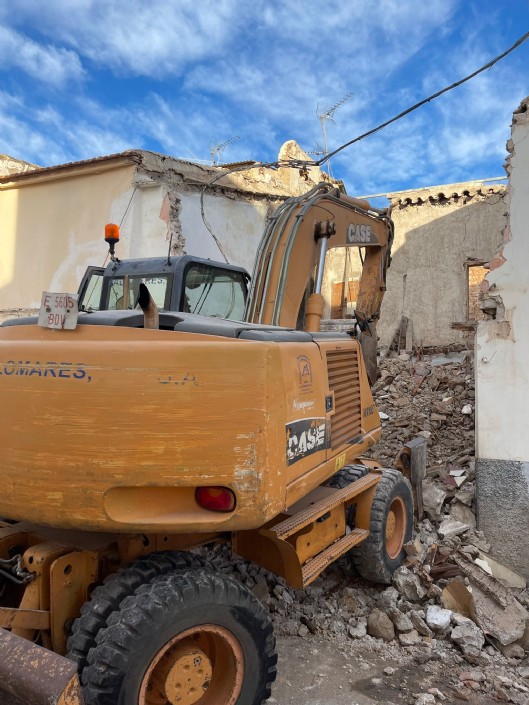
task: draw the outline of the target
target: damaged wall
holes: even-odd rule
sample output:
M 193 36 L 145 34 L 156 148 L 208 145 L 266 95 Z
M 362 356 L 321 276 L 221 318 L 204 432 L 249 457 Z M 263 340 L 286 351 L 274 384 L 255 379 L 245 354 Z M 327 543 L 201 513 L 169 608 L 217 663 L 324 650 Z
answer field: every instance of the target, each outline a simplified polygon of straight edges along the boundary
M 392 263 L 388 271 L 387 289 L 382 306 L 380 323 L 377 328 L 381 346 L 390 346 L 402 316 L 406 316 L 413 324 L 413 345 L 418 346 L 440 346 L 465 343 L 465 333 L 452 329 L 452 323 L 463 324 L 473 333 L 473 326 L 468 315 L 468 263 L 489 261 L 497 250 L 505 223 L 505 185 L 490 183 L 470 182 L 389 194 L 395 228 Z M 358 275 L 360 270 L 359 262 L 345 263 L 343 252 L 334 251 L 330 256 L 332 265 L 324 283 L 324 294 L 327 301 L 331 300 L 333 286 L 344 279 L 344 274 Z M 331 314 L 328 306 L 325 315 Z
M 22 172 L 33 171 L 41 167 L 15 158 L 4 154 L 0 154 L 0 176 L 8 175 Z
M 245 267 L 251 272 L 257 247 L 263 232 L 267 215 L 287 197 L 305 192 L 325 177 L 318 168 L 309 169 L 308 178 L 304 180 L 296 169 L 267 170 L 257 167 L 219 179 L 212 187 L 206 185 L 219 174 L 219 169 L 139 150 L 135 150 L 76 163 L 41 169 L 32 173 L 21 172 L 0 177 L 0 216 L 3 229 L 0 254 L 0 319 L 25 314 L 39 305 L 42 290 L 75 292 L 87 265 L 103 265 L 107 251 L 103 238 L 105 223 L 122 223 L 117 255 L 122 258 L 165 256 L 171 244 L 172 255 L 187 254 L 224 261 L 224 253 L 231 263 Z M 295 142 L 286 142 L 280 153 L 280 158 L 308 158 Z M 204 212 L 213 235 L 202 221 L 200 197 L 205 185 Z
M 509 221 L 504 233 L 504 246 L 495 258 L 486 280 L 488 289 L 484 294 L 487 309 L 496 317 L 479 323 L 476 338 L 477 499 L 478 525 L 485 533 L 496 556 L 529 579 L 529 435 L 527 431 L 527 401 L 529 397 L 529 291 L 528 282 L 529 260 L 529 96 L 514 114 L 511 139 L 508 144 L 509 155 L 506 168 L 509 176 Z

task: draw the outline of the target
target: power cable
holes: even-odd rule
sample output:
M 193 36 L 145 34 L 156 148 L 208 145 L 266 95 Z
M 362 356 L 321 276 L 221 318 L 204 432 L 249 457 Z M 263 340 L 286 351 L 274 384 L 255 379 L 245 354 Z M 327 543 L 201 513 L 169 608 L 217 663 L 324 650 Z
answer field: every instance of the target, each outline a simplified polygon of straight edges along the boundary
M 348 147 L 383 129 L 393 123 L 401 119 L 425 104 L 456 88 L 470 80 L 491 67 L 511 53 L 529 38 L 529 30 L 517 40 L 513 45 L 480 68 L 457 82 L 453 83 L 428 97 L 381 124 L 345 143 L 316 161 L 308 160 L 278 160 L 271 162 L 255 162 L 250 165 L 246 164 L 223 171 L 207 182 L 202 190 L 200 200 L 202 220 L 215 241 L 224 258 L 228 262 L 220 244 L 205 216 L 204 207 L 204 197 L 206 190 L 219 180 L 233 173 L 244 171 L 254 168 L 268 168 L 275 169 L 287 167 L 299 169 L 302 174 L 306 173 L 308 168 L 323 165 L 331 158 Z
M 464 78 L 446 87 L 421 101 L 387 121 L 363 134 L 344 144 L 325 156 L 315 164 L 322 165 L 330 158 L 351 145 L 379 131 L 414 111 L 426 103 L 463 84 L 491 67 L 513 51 L 529 38 L 529 31 L 521 37 L 507 50 L 480 68 Z

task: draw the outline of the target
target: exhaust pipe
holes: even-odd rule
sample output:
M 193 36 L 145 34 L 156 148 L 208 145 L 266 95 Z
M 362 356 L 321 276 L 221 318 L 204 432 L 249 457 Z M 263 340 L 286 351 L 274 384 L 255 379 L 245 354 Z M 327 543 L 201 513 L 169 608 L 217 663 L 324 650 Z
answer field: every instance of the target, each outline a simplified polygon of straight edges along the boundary
M 159 311 L 146 285 L 141 283 L 139 287 L 139 292 L 136 306 L 140 306 L 144 314 L 144 329 L 159 329 Z
M 0 692 L 17 698 L 21 705 L 84 705 L 76 664 L 68 659 L 0 628 Z

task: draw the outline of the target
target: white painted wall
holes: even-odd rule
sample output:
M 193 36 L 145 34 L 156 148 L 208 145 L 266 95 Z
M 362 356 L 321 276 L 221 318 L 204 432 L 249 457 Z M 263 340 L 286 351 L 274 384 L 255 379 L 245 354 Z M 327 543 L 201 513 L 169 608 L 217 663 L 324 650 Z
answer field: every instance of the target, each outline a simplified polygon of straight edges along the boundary
M 204 210 L 206 219 L 218 240 L 229 262 L 246 268 L 252 274 L 257 247 L 263 234 L 269 204 L 262 201 L 246 201 L 206 195 L 204 199 Z M 213 237 L 206 227 L 201 216 L 199 193 L 182 193 L 180 197 L 181 201 L 180 222 L 183 235 L 186 241 L 185 248 L 186 254 L 221 261 L 225 261 Z
M 476 339 L 477 413 L 477 450 L 479 458 L 522 461 L 529 461 L 528 405 L 529 401 L 529 110 L 515 114 L 512 132 L 512 148 L 510 160 L 510 211 L 509 222 L 510 240 L 503 249 L 504 262 L 487 276 L 491 295 L 501 297 L 505 310 L 505 316 L 479 324 Z M 529 97 L 524 104 L 529 105 Z

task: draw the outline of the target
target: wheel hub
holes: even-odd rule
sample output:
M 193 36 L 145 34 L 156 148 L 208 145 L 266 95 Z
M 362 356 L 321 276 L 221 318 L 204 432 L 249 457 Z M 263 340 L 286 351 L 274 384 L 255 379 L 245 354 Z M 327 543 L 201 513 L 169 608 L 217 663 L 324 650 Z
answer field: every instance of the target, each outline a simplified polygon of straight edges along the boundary
M 170 704 L 177 703 L 181 705 L 195 705 L 204 694 L 210 684 L 212 675 L 212 666 L 210 660 L 200 648 L 186 648 L 183 644 L 174 646 L 164 657 L 164 665 L 159 668 L 155 678 L 157 687 L 166 697 Z
M 407 524 L 406 511 L 406 507 L 401 497 L 396 497 L 392 502 L 389 509 L 386 521 L 385 540 L 386 538 L 386 550 L 390 558 L 394 559 L 399 555 L 402 550 L 405 538 Z
M 221 705 L 235 705 L 240 694 L 244 670 L 244 658 L 240 644 L 231 633 L 217 625 L 204 625 L 198 628 L 188 630 L 170 640 L 158 653 L 145 673 L 140 689 L 139 705 Z

